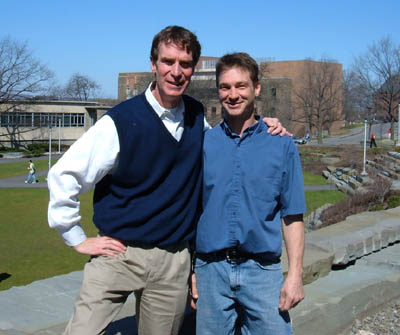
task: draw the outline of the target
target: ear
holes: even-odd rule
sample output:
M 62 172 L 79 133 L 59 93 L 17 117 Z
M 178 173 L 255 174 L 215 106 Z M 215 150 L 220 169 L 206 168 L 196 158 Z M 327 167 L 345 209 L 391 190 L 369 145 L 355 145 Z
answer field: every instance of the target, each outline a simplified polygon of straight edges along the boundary
M 257 82 L 255 85 L 255 96 L 258 97 L 261 91 L 261 86 L 260 82 Z
M 151 56 L 150 58 L 151 64 L 151 68 L 153 73 L 156 73 L 156 60 L 155 62 Z

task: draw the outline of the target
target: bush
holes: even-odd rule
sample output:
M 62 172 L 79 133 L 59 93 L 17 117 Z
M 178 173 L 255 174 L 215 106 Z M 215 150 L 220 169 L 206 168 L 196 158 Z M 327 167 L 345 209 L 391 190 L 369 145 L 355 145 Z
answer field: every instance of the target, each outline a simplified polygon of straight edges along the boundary
M 374 210 L 374 211 L 384 209 L 387 207 L 385 203 L 390 191 L 391 182 L 381 177 L 376 177 L 374 185 L 372 184 L 368 191 L 363 193 L 358 192 L 353 196 L 330 207 L 323 211 L 320 218 L 323 223 L 321 227 L 327 226 L 339 222 L 344 221 L 348 216 L 360 213 L 365 211 Z
M 388 197 L 387 202 L 388 208 L 394 208 L 400 206 L 400 195 L 392 195 Z
M 384 208 L 384 204 L 382 203 L 377 204 L 373 205 L 370 209 L 370 211 L 378 211 L 386 209 Z

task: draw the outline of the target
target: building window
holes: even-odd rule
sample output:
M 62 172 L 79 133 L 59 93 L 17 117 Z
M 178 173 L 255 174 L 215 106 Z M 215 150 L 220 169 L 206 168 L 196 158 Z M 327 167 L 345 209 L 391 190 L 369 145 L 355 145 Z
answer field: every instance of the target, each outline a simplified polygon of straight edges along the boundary
M 47 127 L 50 125 L 53 127 L 58 127 L 59 125 L 62 127 L 84 127 L 85 123 L 85 113 L 26 113 L 14 112 L 16 113 L 1 113 L 0 118 L 0 127 L 32 127 L 34 128 Z
M 276 98 L 277 92 L 276 88 L 271 88 L 271 96 L 274 98 Z
M 211 109 L 211 113 L 214 117 L 216 115 L 216 111 L 217 111 L 216 107 L 212 107 Z
M 216 67 L 216 62 L 218 61 L 214 60 L 203 60 L 202 63 L 202 68 L 203 70 L 208 69 L 215 69 Z

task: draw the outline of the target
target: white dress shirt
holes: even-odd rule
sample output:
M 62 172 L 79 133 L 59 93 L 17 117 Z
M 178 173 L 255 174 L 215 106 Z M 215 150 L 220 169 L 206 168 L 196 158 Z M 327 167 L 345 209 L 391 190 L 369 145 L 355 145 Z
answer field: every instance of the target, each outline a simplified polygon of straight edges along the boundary
M 48 219 L 50 227 L 55 228 L 63 238 L 66 244 L 70 246 L 75 246 L 81 243 L 87 238 L 80 224 L 81 217 L 79 213 L 80 207 L 78 195 L 88 191 L 107 174 L 112 172 L 118 164 L 119 150 L 119 138 L 114 122 L 111 117 L 105 115 L 94 124 L 82 137 L 77 140 L 50 170 L 48 176 L 48 185 L 50 192 L 50 199 L 48 211 Z M 155 98 L 151 91 L 151 83 L 145 93 L 146 99 L 158 115 L 167 129 L 176 140 L 180 140 L 184 129 L 183 118 L 185 108 L 182 99 L 176 108 L 168 109 L 161 106 Z M 210 126 L 204 118 L 204 130 L 210 129 Z

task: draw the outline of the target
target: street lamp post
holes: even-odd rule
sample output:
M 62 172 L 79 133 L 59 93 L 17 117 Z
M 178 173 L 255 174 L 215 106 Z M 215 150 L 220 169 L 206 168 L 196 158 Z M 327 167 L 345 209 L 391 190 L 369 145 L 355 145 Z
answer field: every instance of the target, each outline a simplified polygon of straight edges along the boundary
M 366 171 L 366 151 L 367 133 L 367 122 L 368 122 L 365 118 L 364 123 L 364 146 L 363 163 L 363 171 L 361 173 L 362 176 L 366 176 L 369 174 Z
M 49 157 L 48 166 L 50 171 L 51 165 L 51 160 L 52 152 L 51 148 L 52 140 L 52 126 L 49 122 Z
M 397 141 L 396 146 L 400 146 L 400 101 L 399 99 L 398 108 L 398 115 L 397 132 Z
M 61 152 L 61 118 L 59 118 L 58 121 L 58 154 L 62 153 Z

